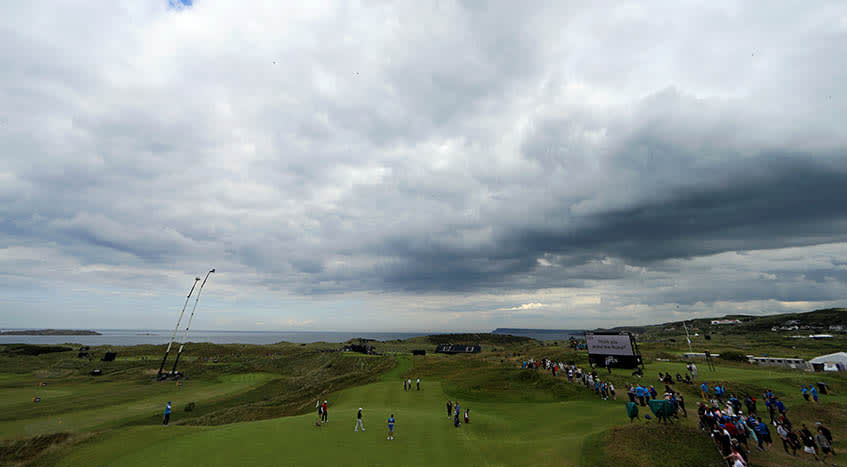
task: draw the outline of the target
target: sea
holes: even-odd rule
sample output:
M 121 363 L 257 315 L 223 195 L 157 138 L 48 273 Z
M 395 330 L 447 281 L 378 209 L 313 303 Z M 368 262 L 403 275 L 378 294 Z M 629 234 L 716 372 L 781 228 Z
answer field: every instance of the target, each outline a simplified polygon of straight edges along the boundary
M 564 341 L 568 340 L 572 337 L 578 340 L 584 339 L 584 330 L 549 329 L 536 329 L 514 328 L 498 328 L 491 332 L 494 334 L 506 334 L 516 336 L 529 337 L 537 340 L 546 341 Z
M 219 344 L 254 344 L 261 345 L 281 342 L 298 343 L 310 343 L 317 342 L 340 343 L 356 338 L 361 338 L 385 341 L 438 334 L 443 334 L 439 332 L 332 332 L 310 331 L 228 331 L 192 330 L 187 338 L 188 342 L 205 342 Z M 29 344 L 76 344 L 90 346 L 106 345 L 111 346 L 128 346 L 149 344 L 156 345 L 167 344 L 174 330 L 142 330 L 92 329 L 102 335 L 73 335 L 39 336 L 22 335 L 0 336 L 0 344 L 24 343 Z M 181 337 L 181 333 L 177 333 L 177 340 Z M 14 329 L 3 329 L 7 331 Z

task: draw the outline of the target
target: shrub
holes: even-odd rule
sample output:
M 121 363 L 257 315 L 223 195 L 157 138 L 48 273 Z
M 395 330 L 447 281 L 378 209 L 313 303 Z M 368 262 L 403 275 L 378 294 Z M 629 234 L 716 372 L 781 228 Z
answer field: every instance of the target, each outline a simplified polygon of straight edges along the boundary
M 741 352 L 735 351 L 725 351 L 720 353 L 719 358 L 723 360 L 739 362 L 747 362 L 747 356 Z

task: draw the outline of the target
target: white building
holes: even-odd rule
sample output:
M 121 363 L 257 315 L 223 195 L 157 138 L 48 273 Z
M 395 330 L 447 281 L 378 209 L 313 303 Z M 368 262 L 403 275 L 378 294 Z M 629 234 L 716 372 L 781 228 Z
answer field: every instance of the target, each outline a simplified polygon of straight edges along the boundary
M 756 357 L 752 355 L 747 355 L 748 363 L 770 366 L 776 366 L 794 369 L 807 370 L 811 370 L 813 366 L 809 363 L 802 359 L 795 358 L 773 357 Z
M 705 358 L 705 353 L 699 353 L 694 352 L 690 353 L 683 353 L 682 355 L 683 359 L 687 360 L 691 360 L 697 358 Z M 720 354 L 711 353 L 711 357 L 715 358 L 720 356 Z
M 831 354 L 825 355 L 814 358 L 809 361 L 815 369 L 817 371 L 847 371 L 847 352 L 839 352 Z
M 736 324 L 740 324 L 741 322 L 742 321 L 736 319 L 734 320 L 724 319 L 722 320 L 712 320 L 711 323 L 713 325 L 717 325 Z

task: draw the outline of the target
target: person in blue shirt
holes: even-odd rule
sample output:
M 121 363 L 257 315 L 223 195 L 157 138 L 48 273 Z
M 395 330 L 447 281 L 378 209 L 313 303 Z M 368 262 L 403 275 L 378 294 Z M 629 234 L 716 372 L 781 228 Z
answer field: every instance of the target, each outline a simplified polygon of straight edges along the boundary
M 755 426 L 754 427 L 759 439 L 759 448 L 763 450 L 762 444 L 764 443 L 768 445 L 768 448 L 772 446 L 772 439 L 767 425 L 759 417 Z
M 388 440 L 393 440 L 394 438 L 394 433 L 395 421 L 394 414 L 391 414 L 389 418 L 388 419 Z
M 776 402 L 776 407 L 779 413 L 784 415 L 786 411 L 786 408 L 784 404 L 781 399 L 777 398 L 775 398 Z
M 818 402 L 818 394 L 816 389 L 813 385 L 809 385 L 809 391 L 814 401 L 814 402 Z
M 171 401 L 168 401 L 165 408 L 164 413 L 163 426 L 168 426 L 170 416 L 171 412 Z
M 639 384 L 636 387 L 636 395 L 639 401 L 640 406 L 646 406 L 645 399 L 645 391 L 643 387 Z
M 722 395 L 723 397 L 723 388 L 718 384 L 716 384 L 713 389 L 715 394 L 715 396 L 719 403 L 723 404 Z
M 805 385 L 801 385 L 801 389 L 803 398 L 807 401 L 810 401 L 809 392 L 806 386 Z
M 700 387 L 701 391 L 701 395 L 704 401 L 708 401 L 709 391 L 709 387 L 707 382 L 703 382 Z

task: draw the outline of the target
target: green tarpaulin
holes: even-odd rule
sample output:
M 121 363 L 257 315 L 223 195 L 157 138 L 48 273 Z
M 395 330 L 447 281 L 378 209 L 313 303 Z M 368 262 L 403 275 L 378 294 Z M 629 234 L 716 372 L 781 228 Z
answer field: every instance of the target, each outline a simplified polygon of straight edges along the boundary
M 654 413 L 659 420 L 668 419 L 674 414 L 673 405 L 670 401 L 662 400 L 654 400 L 649 401 L 648 403 L 652 412 Z
M 638 417 L 639 411 L 638 405 L 632 402 L 628 402 L 626 405 L 626 411 L 627 415 L 631 420 L 637 417 Z

